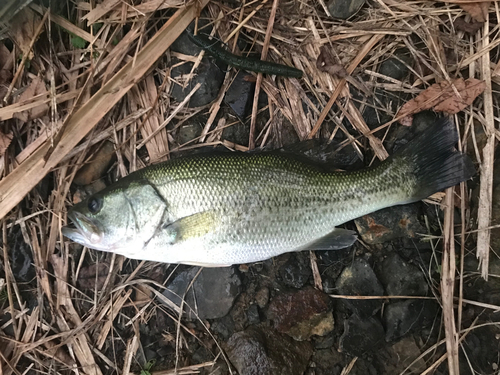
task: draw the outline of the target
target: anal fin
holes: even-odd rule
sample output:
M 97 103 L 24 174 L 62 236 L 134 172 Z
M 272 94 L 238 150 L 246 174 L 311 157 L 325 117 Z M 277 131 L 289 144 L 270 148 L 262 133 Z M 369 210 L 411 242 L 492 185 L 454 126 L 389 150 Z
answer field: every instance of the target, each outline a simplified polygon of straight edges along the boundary
M 335 228 L 334 230 L 325 236 L 318 239 L 304 246 L 297 250 L 337 250 L 345 248 L 351 246 L 357 239 L 357 235 L 355 231 L 339 228 Z

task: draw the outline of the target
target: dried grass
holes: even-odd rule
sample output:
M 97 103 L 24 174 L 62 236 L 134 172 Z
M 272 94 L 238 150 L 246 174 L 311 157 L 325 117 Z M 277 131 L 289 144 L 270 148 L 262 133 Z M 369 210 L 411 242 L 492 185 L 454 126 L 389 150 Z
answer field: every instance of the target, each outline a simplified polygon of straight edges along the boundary
M 283 124 L 289 120 L 299 140 L 320 136 L 332 139 L 340 131 L 359 154 L 384 160 L 388 155 L 383 143 L 389 129 L 401 118 L 393 108 L 371 99 L 376 89 L 402 95 L 416 95 L 434 83 L 467 76 L 485 79 L 487 86 L 483 96 L 455 117 L 462 131 L 461 148 L 471 143 L 480 166 L 480 207 L 476 217 L 471 218 L 467 192 L 463 183 L 458 198 L 448 189 L 445 200 L 444 239 L 428 236 L 436 250 L 434 261 L 442 267 L 441 285 L 430 280 L 434 296 L 443 309 L 445 338 L 421 354 L 429 367 L 424 373 L 431 373 L 446 359 L 450 374 L 459 374 L 458 355 L 465 335 L 482 324 L 463 328 L 462 310 L 464 303 L 498 311 L 500 306 L 463 299 L 464 265 L 467 238 L 477 233 L 477 254 L 482 264 L 481 275 L 487 280 L 490 243 L 491 215 L 495 143 L 500 137 L 497 127 L 498 109 L 491 82 L 500 84 L 500 64 L 491 62 L 500 44 L 497 2 L 452 1 L 445 4 L 425 1 L 404 2 L 379 0 L 367 6 L 351 21 L 339 22 L 325 16 L 326 3 L 249 1 L 234 10 L 219 2 L 210 2 L 206 8 L 209 20 L 216 26 L 218 36 L 238 53 L 236 39 L 242 35 L 265 58 L 300 67 L 305 73 L 302 79 L 275 79 L 258 73 L 248 145 L 235 144 L 222 137 L 222 131 L 238 122 L 223 110 L 222 100 L 235 72 L 229 69 L 217 99 L 207 108 L 187 108 L 188 102 L 199 86 L 194 87 L 184 101 L 175 104 L 168 94 L 173 82 L 168 64 L 156 62 L 164 55 L 199 64 L 202 59 L 167 51 L 169 46 L 209 1 L 142 1 L 104 0 L 93 8 L 94 1 L 79 1 L 69 20 L 35 3 L 25 10 L 35 26 L 24 38 L 13 36 L 14 50 L 0 53 L 1 130 L 15 134 L 12 143 L 0 158 L 0 214 L 3 231 L 3 255 L 0 264 L 5 276 L 6 301 L 0 300 L 4 319 L 0 331 L 0 375 L 20 374 L 28 370 L 76 374 L 134 373 L 144 352 L 139 325 L 161 311 L 177 323 L 177 365 L 153 374 L 191 374 L 213 367 L 218 357 L 226 358 L 217 342 L 213 361 L 184 367 L 180 351 L 194 333 L 179 321 L 180 310 L 160 293 L 168 277 L 152 282 L 153 265 L 88 251 L 75 252 L 61 236 L 73 177 L 103 141 L 113 141 L 118 159 L 110 174 L 118 177 L 179 152 L 209 145 L 222 145 L 230 149 L 247 150 L 272 144 L 279 147 Z M 36 269 L 35 291 L 38 306 L 29 308 L 21 286 L 14 277 L 9 259 L 9 237 L 15 226 L 31 248 Z M 413 79 L 402 81 L 377 73 L 380 64 L 402 47 L 407 49 L 416 63 L 409 68 Z M 208 118 L 199 137 L 185 144 L 176 143 L 175 129 L 198 114 L 207 112 Z M 110 272 L 102 276 L 95 275 L 94 291 L 77 287 L 88 260 L 107 263 Z M 316 65 L 323 46 L 330 50 L 349 75 L 343 79 L 324 72 Z M 471 18 L 458 4 L 466 3 L 476 9 L 475 18 L 486 15 L 482 29 L 471 34 L 455 29 L 454 20 Z M 372 105 L 393 119 L 370 130 L 361 111 Z M 36 78 L 33 72 L 50 84 L 47 91 L 25 99 L 22 95 Z M 463 224 L 456 235 L 451 207 L 460 200 Z M 313 253 L 310 258 L 316 287 L 321 289 L 321 277 Z M 259 112 L 256 101 L 261 90 L 268 95 L 268 107 Z M 89 43 L 83 48 L 72 47 L 70 38 L 78 37 Z M 130 337 L 119 337 L 117 323 L 129 327 Z M 455 270 L 455 243 L 460 243 L 460 268 Z M 476 136 L 479 127 L 485 130 L 486 142 L 479 145 Z M 266 111 L 270 114 L 264 125 L 259 123 L 259 116 Z M 356 362 L 355 358 L 342 372 L 348 374 Z M 408 298 L 404 296 L 370 296 L 366 298 Z M 361 100 L 353 96 L 354 88 L 363 94 Z M 43 184 L 55 187 L 44 195 Z M 349 131 L 343 123 L 346 118 L 353 127 Z M 360 296 L 334 296 L 334 298 L 365 298 Z M 446 343 L 446 354 L 436 348 Z M 50 29 L 58 41 L 47 38 Z M 161 85 L 155 82 L 154 75 L 162 77 Z M 27 60 L 36 68 L 25 69 Z

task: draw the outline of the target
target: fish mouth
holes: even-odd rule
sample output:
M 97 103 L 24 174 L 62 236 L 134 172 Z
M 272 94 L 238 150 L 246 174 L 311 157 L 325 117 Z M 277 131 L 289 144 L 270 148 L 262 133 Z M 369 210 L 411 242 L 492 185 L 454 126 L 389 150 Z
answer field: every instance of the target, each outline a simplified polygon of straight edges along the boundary
M 62 227 L 62 234 L 73 241 L 85 246 L 96 248 L 96 244 L 97 246 L 101 240 L 102 236 L 102 232 L 95 223 L 92 222 L 88 217 L 81 213 L 77 211 L 70 211 L 68 214 L 68 218 L 72 224 Z

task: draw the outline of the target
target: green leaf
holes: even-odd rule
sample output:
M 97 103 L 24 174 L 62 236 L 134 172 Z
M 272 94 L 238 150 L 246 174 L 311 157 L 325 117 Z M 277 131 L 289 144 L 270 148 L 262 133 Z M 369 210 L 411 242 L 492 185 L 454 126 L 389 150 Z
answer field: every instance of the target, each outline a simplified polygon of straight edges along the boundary
M 87 43 L 85 40 L 71 33 L 71 43 L 73 46 L 74 47 L 78 49 L 83 49 L 86 47 Z

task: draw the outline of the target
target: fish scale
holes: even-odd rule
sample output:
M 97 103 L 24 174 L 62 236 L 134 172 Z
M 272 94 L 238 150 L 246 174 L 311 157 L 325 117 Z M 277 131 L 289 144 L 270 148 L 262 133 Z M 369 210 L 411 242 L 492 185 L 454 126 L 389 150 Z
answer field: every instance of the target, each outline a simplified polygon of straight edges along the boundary
M 330 172 L 322 166 L 284 152 L 220 153 L 193 155 L 154 165 L 133 173 L 74 207 L 68 215 L 77 228 L 65 227 L 63 234 L 75 241 L 100 250 L 111 251 L 138 259 L 209 266 L 218 266 L 259 261 L 290 251 L 310 249 L 338 249 L 352 244 L 356 238 L 353 232 L 335 227 L 350 220 L 382 208 L 416 201 L 469 178 L 476 172 L 469 158 L 452 149 L 458 138 L 452 123 L 443 121 L 436 124 L 434 129 L 423 134 L 397 154 L 375 167 L 353 172 Z

